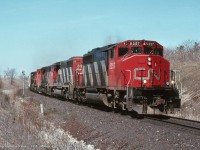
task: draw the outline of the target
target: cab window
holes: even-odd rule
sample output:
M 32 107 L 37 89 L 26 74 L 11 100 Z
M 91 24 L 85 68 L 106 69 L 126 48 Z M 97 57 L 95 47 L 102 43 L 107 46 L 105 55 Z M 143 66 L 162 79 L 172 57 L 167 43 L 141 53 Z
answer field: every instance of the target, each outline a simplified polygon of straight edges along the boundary
M 160 48 L 155 48 L 154 50 L 154 54 L 157 55 L 163 56 L 163 50 Z
M 144 54 L 152 54 L 153 50 L 151 47 L 144 47 Z
M 114 59 L 114 49 L 111 49 L 110 52 L 110 59 Z
M 132 47 L 131 49 L 132 53 L 137 54 L 141 54 L 142 52 L 142 48 L 140 47 Z
M 118 51 L 118 55 L 119 57 L 123 56 L 128 53 L 129 49 L 130 48 L 119 48 Z

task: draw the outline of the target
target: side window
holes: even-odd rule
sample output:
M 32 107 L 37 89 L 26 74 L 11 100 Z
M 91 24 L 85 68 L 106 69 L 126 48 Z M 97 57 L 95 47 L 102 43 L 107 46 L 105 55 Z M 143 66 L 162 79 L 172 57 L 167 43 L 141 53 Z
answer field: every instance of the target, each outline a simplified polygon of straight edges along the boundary
M 118 51 L 118 55 L 119 57 L 123 56 L 128 53 L 129 49 L 130 48 L 119 48 Z
M 157 55 L 163 56 L 163 50 L 160 48 L 155 48 L 154 50 L 154 54 Z
M 142 52 L 142 48 L 140 47 L 132 47 L 131 49 L 132 53 L 139 54 L 143 53 Z
M 114 49 L 111 49 L 110 52 L 110 59 L 114 59 Z

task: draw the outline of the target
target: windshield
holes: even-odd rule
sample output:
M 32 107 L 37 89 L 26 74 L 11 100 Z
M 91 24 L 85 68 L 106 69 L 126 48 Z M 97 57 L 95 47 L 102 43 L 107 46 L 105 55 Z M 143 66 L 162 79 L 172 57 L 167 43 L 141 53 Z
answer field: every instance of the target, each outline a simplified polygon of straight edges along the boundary
M 163 50 L 160 48 L 155 48 L 154 50 L 154 54 L 157 55 L 158 55 L 162 56 L 163 54 Z
M 143 53 L 142 52 L 142 48 L 140 47 L 132 47 L 131 49 L 132 53 L 139 54 Z
M 153 51 L 151 47 L 144 47 L 144 54 L 151 54 Z

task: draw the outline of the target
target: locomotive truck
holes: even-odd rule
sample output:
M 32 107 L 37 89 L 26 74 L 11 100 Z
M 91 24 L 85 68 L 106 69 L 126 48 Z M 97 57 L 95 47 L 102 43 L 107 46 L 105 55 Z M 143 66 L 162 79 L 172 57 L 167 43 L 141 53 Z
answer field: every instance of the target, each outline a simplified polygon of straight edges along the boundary
M 69 58 L 69 60 L 58 62 L 50 66 L 39 69 L 35 72 L 32 72 L 30 76 L 30 89 L 45 94 L 54 96 L 58 95 L 70 100 L 98 104 L 104 106 L 123 110 L 134 111 L 140 114 L 153 114 L 172 113 L 180 108 L 181 100 L 179 96 L 180 91 L 177 86 L 176 76 L 176 72 L 170 69 L 170 62 L 163 57 L 163 46 L 155 41 L 143 40 L 128 40 L 123 42 L 107 45 L 103 47 L 99 47 L 92 50 L 82 56 Z

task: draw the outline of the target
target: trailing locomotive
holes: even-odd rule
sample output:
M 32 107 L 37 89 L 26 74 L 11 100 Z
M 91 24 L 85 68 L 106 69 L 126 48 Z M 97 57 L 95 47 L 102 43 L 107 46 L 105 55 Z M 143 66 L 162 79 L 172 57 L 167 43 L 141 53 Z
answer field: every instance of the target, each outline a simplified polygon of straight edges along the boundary
M 71 99 L 75 101 L 80 101 L 90 103 L 100 104 L 105 106 L 123 110 L 134 111 L 140 114 L 172 113 L 176 108 L 179 109 L 181 101 L 179 97 L 179 91 L 176 85 L 176 73 L 170 69 L 170 64 L 163 56 L 163 46 L 154 41 L 138 40 L 128 40 L 123 42 L 109 45 L 102 47 L 93 49 L 81 57 L 73 57 L 66 61 L 58 62 L 50 66 L 39 69 L 35 72 L 31 72 L 30 85 L 30 89 L 36 91 L 49 95 L 59 95 L 67 99 Z

